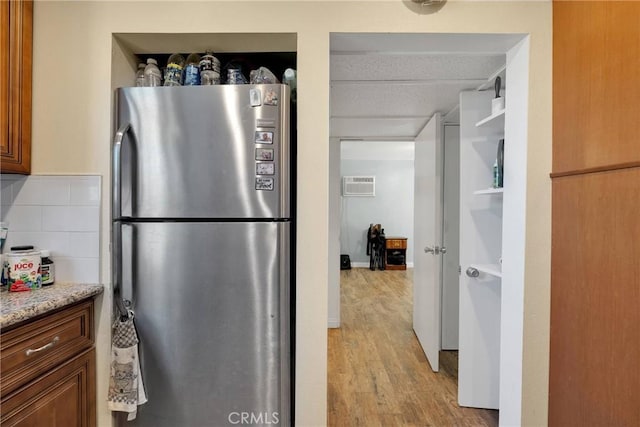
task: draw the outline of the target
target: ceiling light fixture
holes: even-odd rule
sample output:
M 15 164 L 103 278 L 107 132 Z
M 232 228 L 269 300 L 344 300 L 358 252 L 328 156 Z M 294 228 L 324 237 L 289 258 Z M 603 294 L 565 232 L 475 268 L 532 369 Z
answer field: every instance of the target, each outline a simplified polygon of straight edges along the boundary
M 446 2 L 446 0 L 410 0 L 414 3 L 420 4 L 422 6 L 427 6 L 440 5 Z

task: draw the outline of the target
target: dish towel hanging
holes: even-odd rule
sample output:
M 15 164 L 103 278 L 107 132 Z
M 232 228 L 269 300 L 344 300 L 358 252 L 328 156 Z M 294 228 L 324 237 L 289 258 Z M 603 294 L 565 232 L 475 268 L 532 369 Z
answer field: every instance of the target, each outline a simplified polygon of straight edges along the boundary
M 138 354 L 138 337 L 135 329 L 133 312 L 130 311 L 127 320 L 117 319 L 113 326 L 111 360 L 109 389 L 108 394 L 108 408 L 112 411 L 119 411 L 128 413 L 127 420 L 135 420 L 137 413 L 137 406 L 144 404 L 147 400 L 142 379 Z

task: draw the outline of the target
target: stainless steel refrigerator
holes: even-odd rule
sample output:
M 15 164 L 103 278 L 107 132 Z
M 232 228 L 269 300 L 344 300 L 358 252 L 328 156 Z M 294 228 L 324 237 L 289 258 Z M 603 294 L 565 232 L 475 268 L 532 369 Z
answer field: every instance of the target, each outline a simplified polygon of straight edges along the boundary
M 136 421 L 121 424 L 142 427 L 195 427 L 245 424 L 286 426 L 291 424 L 290 331 L 291 221 L 290 198 L 289 87 L 282 85 L 205 86 L 118 89 L 116 95 L 116 123 L 112 157 L 112 268 L 115 300 L 118 310 L 124 310 L 123 301 L 133 310 L 140 343 L 140 363 L 149 402 L 139 407 Z

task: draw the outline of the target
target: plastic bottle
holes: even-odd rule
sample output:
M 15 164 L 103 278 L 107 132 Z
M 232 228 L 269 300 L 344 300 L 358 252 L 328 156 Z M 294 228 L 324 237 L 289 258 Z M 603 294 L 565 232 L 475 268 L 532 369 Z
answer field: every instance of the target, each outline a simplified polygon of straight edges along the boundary
M 147 64 L 144 70 L 144 86 L 150 87 L 154 87 L 161 86 L 161 74 L 159 69 L 157 65 L 157 61 L 152 58 L 147 58 Z
M 55 266 L 53 261 L 50 257 L 50 251 L 46 250 L 40 250 L 41 262 L 41 266 L 40 266 L 42 281 L 42 286 L 46 286 L 53 285 L 55 280 Z
M 136 73 L 135 83 L 135 87 L 141 87 L 145 86 L 145 80 L 144 71 L 146 67 L 147 66 L 143 63 L 139 63 L 141 64 L 138 64 L 138 69 Z
M 180 53 L 175 53 L 169 57 L 165 79 L 164 86 L 181 86 L 183 81 L 183 73 L 185 62 L 184 58 Z
M 207 51 L 203 57 L 202 57 L 199 65 L 200 69 L 200 77 L 201 85 L 213 85 L 220 84 L 220 61 L 214 56 L 212 51 Z
M 283 77 L 283 83 L 289 85 L 291 94 L 290 96 L 292 102 L 296 102 L 297 98 L 297 73 L 295 69 L 289 68 L 285 70 Z
M 493 169 L 493 188 L 500 188 L 500 178 L 498 165 L 497 160 L 494 162 Z
M 184 72 L 184 85 L 187 86 L 200 85 L 200 74 L 199 65 L 201 60 L 200 56 L 196 53 L 191 53 L 187 58 L 186 62 L 186 66 Z

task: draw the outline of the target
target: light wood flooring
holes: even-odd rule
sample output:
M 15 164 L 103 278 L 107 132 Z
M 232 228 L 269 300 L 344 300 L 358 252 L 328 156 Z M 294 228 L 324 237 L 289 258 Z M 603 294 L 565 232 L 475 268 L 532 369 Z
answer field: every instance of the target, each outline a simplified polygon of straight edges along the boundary
M 341 329 L 329 329 L 328 348 L 328 426 L 422 426 L 496 426 L 498 422 L 498 411 L 464 408 L 457 406 L 457 352 L 440 352 L 440 373 L 433 373 L 412 329 L 412 271 L 373 271 L 359 268 L 341 272 Z

